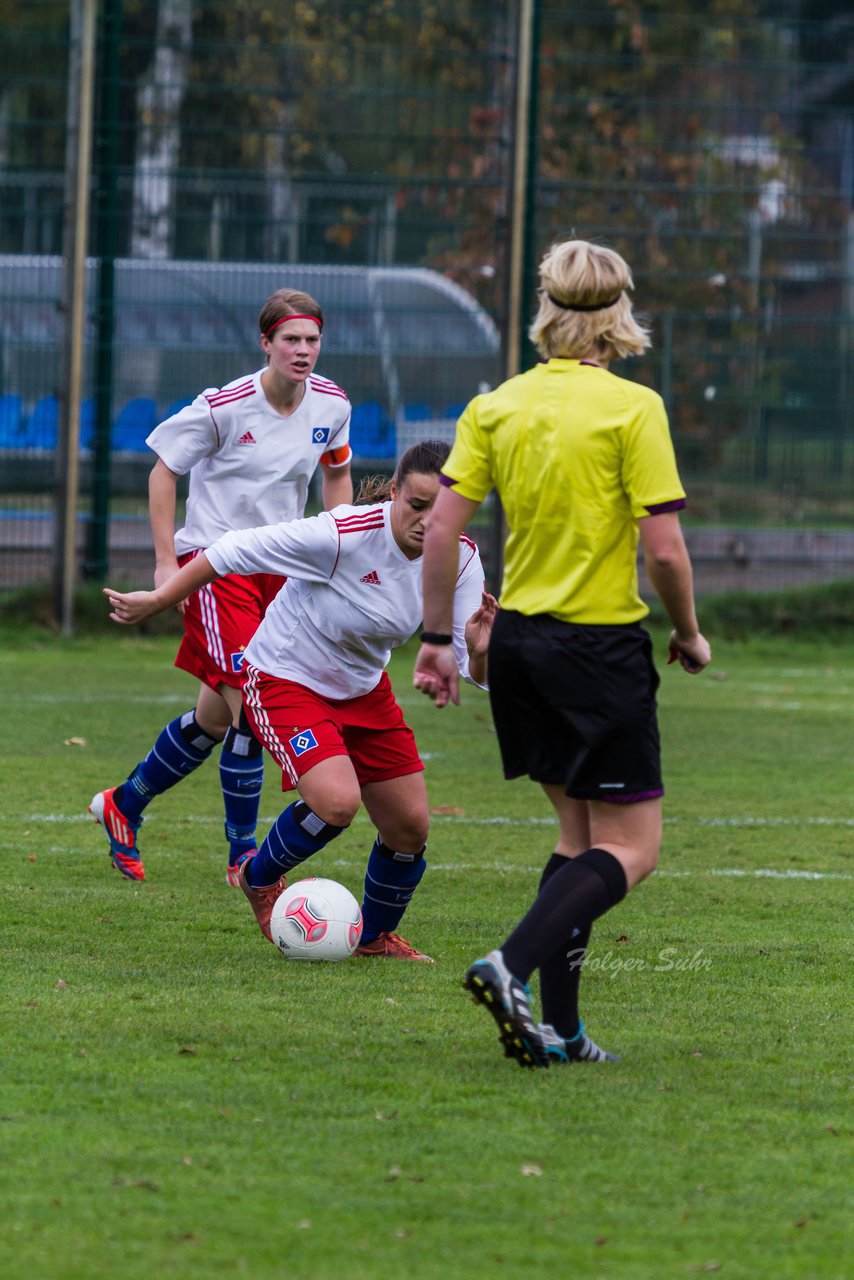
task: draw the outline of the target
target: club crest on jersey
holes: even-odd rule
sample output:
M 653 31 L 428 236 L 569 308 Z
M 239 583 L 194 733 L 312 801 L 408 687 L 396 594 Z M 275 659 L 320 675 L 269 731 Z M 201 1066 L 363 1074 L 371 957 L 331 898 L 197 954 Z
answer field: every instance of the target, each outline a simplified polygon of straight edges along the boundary
M 329 436 L 330 428 L 317 427 L 312 430 L 312 439 L 315 444 L 327 444 L 329 440 Z
M 243 651 L 230 653 L 230 659 L 231 669 L 234 674 L 238 674 L 242 671 L 245 661 L 245 657 Z
M 288 740 L 295 756 L 300 756 L 310 750 L 316 748 L 318 744 L 313 732 L 309 729 L 298 733 Z

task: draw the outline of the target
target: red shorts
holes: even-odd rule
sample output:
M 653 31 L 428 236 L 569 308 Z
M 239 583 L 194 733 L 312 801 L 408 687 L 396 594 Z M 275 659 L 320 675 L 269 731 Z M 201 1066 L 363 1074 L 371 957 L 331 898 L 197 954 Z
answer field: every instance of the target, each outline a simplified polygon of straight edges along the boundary
M 282 790 L 294 789 L 299 779 L 321 761 L 340 755 L 349 756 L 360 785 L 388 780 L 424 770 L 414 737 L 393 694 L 388 675 L 384 672 L 377 686 L 369 693 L 347 700 L 330 700 L 302 685 L 266 674 L 247 664 L 243 694 L 246 713 L 255 734 L 282 769 Z
M 174 664 L 215 690 L 222 684 L 240 689 L 243 683 L 243 651 L 255 633 L 268 607 L 286 580 L 283 576 L 268 574 L 254 574 L 249 576 L 226 575 L 203 587 L 186 600 L 183 616 L 185 633 Z M 178 558 L 182 567 L 198 553 L 192 553 Z

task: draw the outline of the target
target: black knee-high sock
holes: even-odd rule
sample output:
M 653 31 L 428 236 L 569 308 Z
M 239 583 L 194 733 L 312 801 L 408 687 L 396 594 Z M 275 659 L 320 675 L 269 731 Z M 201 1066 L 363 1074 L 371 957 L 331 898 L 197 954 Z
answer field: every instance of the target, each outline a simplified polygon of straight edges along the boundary
M 522 982 L 527 982 L 532 971 L 570 939 L 575 928 L 584 933 L 600 915 L 606 912 L 625 896 L 627 889 L 626 877 L 620 862 L 611 854 L 604 850 L 593 848 L 570 860 L 553 874 L 525 916 L 501 948 L 506 967 Z
M 581 972 L 593 925 L 588 925 L 586 929 L 573 928 L 573 936 L 562 943 L 557 951 L 542 961 L 539 968 L 540 992 L 543 1021 L 550 1024 L 566 1039 L 571 1039 L 578 1032 L 580 1025 L 578 1006 L 578 997 Z M 554 874 L 568 864 L 568 859 L 565 855 L 552 854 L 543 871 L 539 887 L 541 891 Z

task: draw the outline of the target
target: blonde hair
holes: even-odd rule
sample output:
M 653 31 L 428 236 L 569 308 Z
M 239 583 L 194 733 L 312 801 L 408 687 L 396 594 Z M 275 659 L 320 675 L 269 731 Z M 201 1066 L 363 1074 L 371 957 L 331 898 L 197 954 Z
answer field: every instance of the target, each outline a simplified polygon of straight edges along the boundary
M 652 345 L 649 329 L 634 316 L 631 301 L 626 291 L 634 288 L 631 272 L 625 260 L 614 250 L 582 240 L 573 239 L 553 245 L 541 261 L 539 271 L 541 284 L 539 309 L 529 329 L 529 337 L 543 357 L 581 358 L 593 354 L 609 360 L 642 353 Z

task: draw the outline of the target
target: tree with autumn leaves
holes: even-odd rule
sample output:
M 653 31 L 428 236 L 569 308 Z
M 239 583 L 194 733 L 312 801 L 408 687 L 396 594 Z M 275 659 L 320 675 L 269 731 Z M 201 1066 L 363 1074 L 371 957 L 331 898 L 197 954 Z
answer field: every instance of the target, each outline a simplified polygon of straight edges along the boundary
M 413 4 L 392 0 L 299 0 L 283 9 L 255 0 L 236 5 L 188 0 L 101 0 L 101 12 L 121 13 L 119 181 L 123 190 L 119 250 L 142 256 L 222 256 L 281 262 L 309 245 L 328 262 L 364 262 L 371 249 L 364 228 L 380 215 L 391 221 L 385 244 L 395 263 L 430 266 L 457 280 L 501 321 L 506 266 L 517 6 L 465 0 Z M 596 0 L 584 9 L 540 0 L 535 75 L 535 185 L 528 241 L 533 262 L 553 239 L 572 233 L 606 241 L 624 252 L 635 271 L 639 304 L 656 318 L 656 356 L 637 371 L 666 389 L 678 433 L 703 464 L 734 431 L 760 431 L 765 403 L 785 394 L 788 356 L 776 341 L 794 243 L 814 227 L 823 228 L 822 253 L 839 254 L 846 211 L 804 153 L 799 115 L 787 107 L 801 78 L 800 47 L 790 19 L 754 0 L 714 0 L 702 14 L 686 3 Z M 23 6 L 0 0 L 8 65 L 0 116 L 0 166 L 62 171 L 66 5 L 42 0 Z M 303 192 L 318 189 L 324 218 L 311 237 L 295 235 L 309 218 Z

